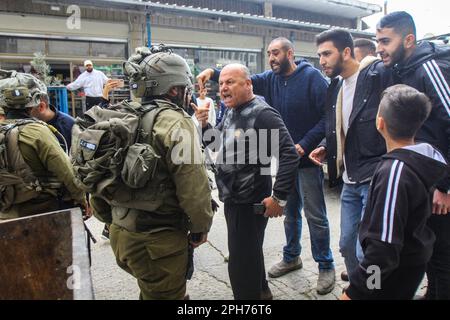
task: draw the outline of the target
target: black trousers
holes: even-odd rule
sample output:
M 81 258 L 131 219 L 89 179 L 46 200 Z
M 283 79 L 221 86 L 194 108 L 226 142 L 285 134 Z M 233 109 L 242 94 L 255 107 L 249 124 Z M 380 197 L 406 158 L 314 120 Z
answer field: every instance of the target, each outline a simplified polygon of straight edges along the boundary
M 226 201 L 224 207 L 225 216 L 227 225 L 228 236 L 229 261 L 228 266 L 229 276 L 235 300 L 260 300 L 262 291 L 268 288 L 264 264 L 263 248 L 264 234 L 268 219 L 261 215 L 254 214 L 253 208 L 253 204 L 243 205 L 238 205 Z
M 86 111 L 90 109 L 92 107 L 96 105 L 99 105 L 102 101 L 102 97 L 92 97 L 86 96 Z
M 434 245 L 432 257 L 428 264 L 427 269 L 428 286 L 426 296 L 427 299 L 432 300 L 450 300 L 450 213 L 444 216 L 436 215 L 431 216 L 428 222 L 428 226 L 432 229 L 436 236 L 436 241 Z
M 426 264 L 412 267 L 400 267 L 393 272 L 388 278 L 381 283 L 381 289 L 376 291 L 376 292 L 372 298 L 378 300 L 412 300 L 420 284 L 424 277 L 426 268 Z

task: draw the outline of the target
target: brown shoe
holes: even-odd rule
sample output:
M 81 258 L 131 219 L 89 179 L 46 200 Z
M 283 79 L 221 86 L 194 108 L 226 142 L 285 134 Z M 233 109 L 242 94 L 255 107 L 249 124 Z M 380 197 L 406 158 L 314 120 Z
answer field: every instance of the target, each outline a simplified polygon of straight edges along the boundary
M 296 257 L 293 261 L 288 263 L 283 260 L 274 265 L 269 269 L 268 274 L 270 278 L 276 278 L 284 275 L 292 271 L 300 269 L 303 267 L 302 261 L 300 257 Z
M 349 280 L 348 273 L 345 271 L 344 270 L 341 274 L 341 280 L 344 281 L 348 282 Z
M 319 276 L 318 278 L 316 290 L 319 295 L 324 295 L 329 293 L 334 289 L 335 283 L 335 269 L 325 269 L 323 270 L 319 270 Z

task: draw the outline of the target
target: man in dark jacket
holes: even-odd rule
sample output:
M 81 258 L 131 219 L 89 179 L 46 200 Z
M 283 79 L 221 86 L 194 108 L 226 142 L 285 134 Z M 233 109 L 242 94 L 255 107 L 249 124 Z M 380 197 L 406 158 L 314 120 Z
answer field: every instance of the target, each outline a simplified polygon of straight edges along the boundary
M 249 71 L 245 66 L 238 64 L 231 64 L 222 69 L 219 82 L 221 97 L 228 109 L 222 122 L 213 130 L 205 131 L 203 136 L 205 143 L 210 144 L 212 135 L 219 141 L 216 180 L 219 191 L 219 198 L 224 203 L 224 207 L 228 233 L 229 263 L 228 267 L 230 280 L 235 299 L 266 299 L 271 297 L 265 273 L 263 250 L 264 231 L 269 217 L 278 217 L 282 215 L 284 205 L 293 186 L 299 162 L 299 158 L 292 140 L 278 112 L 253 94 Z M 271 155 L 279 159 L 279 168 L 273 188 L 270 167 Z M 197 109 L 196 116 L 203 128 L 212 128 L 207 122 L 207 109 Z M 262 203 L 266 209 L 259 211 L 257 206 Z
M 382 18 L 377 26 L 377 33 L 378 51 L 382 58 L 385 66 L 394 70 L 394 82 L 411 86 L 424 93 L 432 100 L 432 110 L 429 117 L 417 134 L 417 140 L 429 143 L 435 147 L 449 160 L 450 156 L 450 91 L 449 87 L 450 77 L 450 49 L 437 46 L 429 42 L 416 43 L 416 33 L 415 24 L 411 16 L 405 12 L 394 12 Z M 427 298 L 432 299 L 450 299 L 450 232 L 449 197 L 450 177 L 446 176 L 437 183 L 433 198 L 433 214 L 428 223 L 437 236 L 432 257 L 427 270 L 428 283 Z
M 40 98 L 39 104 L 31 110 L 31 115 L 34 117 L 51 125 L 57 129 L 59 133 L 57 137 L 60 144 L 67 154 L 71 147 L 72 129 L 74 124 L 74 120 L 71 116 L 59 111 L 53 106 L 49 104 L 48 96 L 43 94 Z
M 358 266 L 357 252 L 362 253 L 357 243 L 358 228 L 366 203 L 370 180 L 381 157 L 386 151 L 383 139 L 376 129 L 375 120 L 382 91 L 390 84 L 390 72 L 386 71 L 382 62 L 374 57 L 367 57 L 360 63 L 355 59 L 352 35 L 348 31 L 340 29 L 333 29 L 319 34 L 316 39 L 321 64 L 326 75 L 333 79 L 328 91 L 326 109 L 326 142 L 310 154 L 310 159 L 318 165 L 322 165 L 326 157 L 330 186 L 339 184 L 341 176 L 344 183 L 341 198 L 341 230 L 339 246 L 344 259 L 347 272 L 340 275 L 343 280 L 351 279 L 351 272 Z
M 359 237 L 364 253 L 364 257 L 342 298 L 360 299 L 411 300 L 424 276 L 427 263 L 432 255 L 434 238 L 432 230 L 426 224 L 431 214 L 432 192 L 433 185 L 448 173 L 448 166 L 443 156 L 428 143 L 415 144 L 414 136 L 429 114 L 432 107 L 427 96 L 406 85 L 397 85 L 387 89 L 383 95 L 377 120 L 377 127 L 385 139 L 388 153 L 383 158 L 376 170 L 371 184 L 368 202 L 361 225 Z
M 335 276 L 333 258 L 330 246 L 330 233 L 323 191 L 323 173 L 321 168 L 314 165 L 308 158 L 309 153 L 318 145 L 325 135 L 325 129 L 324 106 L 327 88 L 326 81 L 319 71 L 310 65 L 306 60 L 294 62 L 294 47 L 288 39 L 282 38 L 276 38 L 270 43 L 267 52 L 272 70 L 251 76 L 254 93 L 263 96 L 267 103 L 279 112 L 295 144 L 298 153 L 301 157 L 299 169 L 296 175 L 296 183 L 287 201 L 285 212 L 285 229 L 287 244 L 283 249 L 283 259 L 268 271 L 270 277 L 278 277 L 302 267 L 300 242 L 302 225 L 301 211 L 304 209 L 310 233 L 312 256 L 319 266 L 319 277 L 316 290 L 320 294 L 327 294 L 334 288 Z M 197 77 L 200 85 L 210 79 L 217 80 L 219 75 L 219 70 L 207 69 Z

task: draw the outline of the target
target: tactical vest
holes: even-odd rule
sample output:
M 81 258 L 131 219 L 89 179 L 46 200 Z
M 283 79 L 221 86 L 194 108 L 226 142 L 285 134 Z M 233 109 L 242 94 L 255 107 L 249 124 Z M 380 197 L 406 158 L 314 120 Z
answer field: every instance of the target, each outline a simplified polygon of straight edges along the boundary
M 34 119 L 22 119 L 12 122 L 4 123 L 0 125 L 0 211 L 7 212 L 13 205 L 24 203 L 30 200 L 38 197 L 43 193 L 51 194 L 56 196 L 58 190 L 62 188 L 62 183 L 60 183 L 54 175 L 50 172 L 44 177 L 37 178 L 30 167 L 25 161 L 19 149 L 19 136 L 21 131 L 30 123 L 38 123 L 44 126 L 48 126 L 44 122 Z
M 97 124 L 89 128 L 98 128 L 97 132 L 93 131 L 88 135 L 83 135 L 82 120 L 77 119 L 74 127 L 72 148 L 74 152 L 74 166 L 79 187 L 106 201 L 111 207 L 113 224 L 114 223 L 130 231 L 145 231 L 141 228 L 153 229 L 157 228 L 156 224 L 163 226 L 179 224 L 180 217 L 171 217 L 158 210 L 163 203 L 172 202 L 176 199 L 176 189 L 170 177 L 168 168 L 165 162 L 165 152 L 153 140 L 153 126 L 158 115 L 167 111 L 184 113 L 182 109 L 172 103 L 162 100 L 153 100 L 152 104 L 142 106 L 137 103 L 123 102 L 117 106 L 112 106 L 107 109 L 93 107 L 84 114 L 95 120 Z M 158 214 L 157 223 L 150 222 L 152 214 Z M 109 137 L 104 133 L 109 130 L 115 138 Z M 123 135 L 120 142 L 119 133 Z M 134 118 L 130 117 L 134 112 Z
M 134 153 L 138 154 L 141 147 L 149 145 L 155 150 L 158 155 L 157 164 L 153 167 L 151 178 L 138 188 L 131 188 L 127 187 L 115 193 L 115 196 L 110 201 L 110 205 L 155 212 L 159 208 L 166 198 L 175 196 L 175 186 L 170 178 L 167 166 L 165 162 L 165 151 L 161 149 L 153 140 L 152 130 L 157 116 L 165 110 L 169 110 L 182 113 L 183 111 L 177 106 L 168 102 L 160 100 L 155 100 L 156 109 L 143 115 L 140 128 L 140 134 L 137 139 L 137 143 L 130 147 L 124 165 L 122 172 L 128 171 L 130 175 L 140 175 L 135 171 L 142 167 L 141 163 L 134 161 Z M 164 117 L 163 113 L 160 117 Z

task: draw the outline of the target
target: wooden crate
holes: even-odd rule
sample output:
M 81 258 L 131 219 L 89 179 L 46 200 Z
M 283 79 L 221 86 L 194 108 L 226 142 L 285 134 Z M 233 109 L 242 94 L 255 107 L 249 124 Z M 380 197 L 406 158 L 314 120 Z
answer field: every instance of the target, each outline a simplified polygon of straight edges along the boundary
M 0 222 L 0 299 L 34 299 L 57 300 L 88 300 L 94 298 L 93 293 L 86 234 L 80 209 L 75 209 L 64 210 Z

